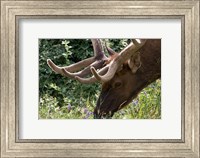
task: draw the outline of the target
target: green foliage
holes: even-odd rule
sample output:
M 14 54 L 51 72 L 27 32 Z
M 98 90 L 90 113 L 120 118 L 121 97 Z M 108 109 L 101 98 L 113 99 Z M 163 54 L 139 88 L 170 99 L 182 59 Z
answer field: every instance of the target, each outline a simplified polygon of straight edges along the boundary
M 68 65 L 72 64 L 87 58 L 93 56 L 93 48 L 90 40 L 86 39 L 87 40 L 70 39 L 72 40 L 64 39 L 40 39 L 39 42 L 39 93 L 40 97 L 39 114 L 40 119 L 58 118 L 69 119 L 93 119 L 93 111 L 95 107 L 100 91 L 100 86 L 98 83 L 89 85 L 83 84 L 71 79 L 66 78 L 59 74 L 53 73 L 46 63 L 47 59 L 52 59 L 56 64 L 61 66 Z M 147 87 L 142 91 L 136 99 L 125 108 L 116 113 L 113 118 L 119 119 L 130 119 L 128 118 L 145 119 L 155 118 L 157 119 L 161 117 L 161 84 L 160 79 Z M 121 50 L 130 42 L 126 39 L 122 40 L 110 39 L 110 40 L 104 38 L 103 43 L 105 42 L 117 52 Z

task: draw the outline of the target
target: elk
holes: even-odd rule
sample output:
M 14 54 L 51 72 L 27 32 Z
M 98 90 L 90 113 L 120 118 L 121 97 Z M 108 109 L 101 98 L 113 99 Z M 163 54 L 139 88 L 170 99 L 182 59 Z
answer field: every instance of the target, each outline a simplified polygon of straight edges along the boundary
M 60 67 L 56 65 L 48 58 L 47 63 L 52 70 L 57 73 L 61 74 L 66 77 L 76 80 L 84 84 L 90 84 L 96 82 L 100 82 L 102 86 L 101 92 L 94 110 L 94 119 L 107 118 L 111 118 L 115 112 L 121 109 L 125 106 L 129 104 L 133 99 L 137 97 L 141 90 L 153 82 L 161 77 L 161 39 L 132 39 L 130 44 L 125 47 L 122 51 L 118 53 L 113 50 L 106 45 L 103 47 L 100 39 L 91 39 L 94 51 L 94 56 L 74 64 L 68 66 Z M 107 57 L 103 51 L 107 50 L 109 57 Z

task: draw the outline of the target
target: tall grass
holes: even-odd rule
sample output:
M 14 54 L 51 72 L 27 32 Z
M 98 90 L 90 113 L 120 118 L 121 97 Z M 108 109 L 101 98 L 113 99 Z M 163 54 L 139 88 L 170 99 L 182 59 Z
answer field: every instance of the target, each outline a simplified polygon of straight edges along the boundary
M 42 119 L 93 119 L 93 111 L 95 107 L 98 96 L 98 94 L 94 94 L 96 99 L 91 99 L 90 97 L 84 98 L 81 97 L 76 99 L 78 100 L 74 103 L 69 101 L 69 98 L 64 98 L 64 105 L 60 107 L 61 106 L 58 106 L 59 101 L 54 97 L 48 95 L 44 95 L 44 96 L 40 98 L 39 114 L 39 118 Z M 128 105 L 124 108 L 114 114 L 113 119 L 160 119 L 161 117 L 161 80 L 157 80 L 144 89 L 142 91 L 138 96 L 136 99 L 135 99 Z M 79 102 L 79 104 L 76 103 Z M 81 90 L 80 93 L 81 95 Z

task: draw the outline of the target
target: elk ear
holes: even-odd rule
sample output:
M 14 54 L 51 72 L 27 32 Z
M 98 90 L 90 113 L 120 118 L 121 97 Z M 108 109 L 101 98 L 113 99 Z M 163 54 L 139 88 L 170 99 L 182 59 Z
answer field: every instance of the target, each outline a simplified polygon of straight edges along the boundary
M 131 69 L 132 73 L 136 73 L 138 69 L 139 69 L 141 65 L 140 56 L 140 52 L 138 52 L 128 60 L 128 64 L 130 69 Z

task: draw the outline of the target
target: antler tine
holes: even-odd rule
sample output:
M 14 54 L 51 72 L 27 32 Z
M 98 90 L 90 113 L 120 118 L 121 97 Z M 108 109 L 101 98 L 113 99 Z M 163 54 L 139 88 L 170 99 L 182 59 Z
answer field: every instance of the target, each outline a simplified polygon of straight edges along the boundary
M 138 45 L 139 43 L 136 39 L 132 39 L 132 42 L 135 44 L 133 45 Z
M 111 56 L 116 54 L 116 52 L 109 47 L 108 48 L 107 44 L 105 44 L 106 49 L 109 55 Z
M 83 78 L 76 76 L 75 75 L 75 79 L 81 83 L 85 84 L 89 84 L 97 82 L 96 78 L 94 76 L 90 78 Z
M 80 69 L 89 65 L 95 61 L 95 57 L 91 57 L 91 58 L 86 59 L 74 64 L 68 65 L 70 66 L 60 67 L 53 63 L 54 62 L 50 59 L 47 59 L 47 63 L 52 70 L 57 73 L 62 73 L 62 69 L 64 69 L 70 72 L 72 72 L 80 70 Z
M 47 59 L 47 63 L 50 68 L 55 72 L 57 73 L 61 73 L 61 67 L 58 66 L 53 63 L 51 59 Z
M 106 74 L 103 75 L 105 76 L 100 76 L 102 75 L 98 73 L 94 67 L 91 67 L 91 71 L 94 76 L 98 81 L 104 83 L 102 82 L 107 82 L 108 81 L 114 77 L 116 70 L 117 72 L 118 67 L 115 62 L 113 62 L 109 64 L 108 70 Z
M 121 52 L 120 52 L 118 57 L 116 57 L 114 61 L 109 64 L 109 68 L 106 74 L 102 76 L 93 68 L 91 70 L 96 79 L 101 82 L 106 82 L 113 78 L 113 77 L 120 66 L 121 65 L 132 56 L 135 55 L 138 50 L 145 44 L 146 40 L 142 40 L 141 43 L 138 43 L 135 39 L 134 41 L 133 39 L 134 43 L 135 44 L 131 43 Z
M 106 57 L 104 53 L 102 45 L 100 39 L 91 39 L 92 43 L 95 56 L 96 59 L 99 60 L 103 58 L 107 58 Z
M 61 69 L 62 73 L 65 77 L 74 78 L 77 76 L 80 77 L 84 77 L 91 73 L 90 69 L 91 67 L 95 67 L 95 69 L 98 69 L 103 67 L 105 61 L 103 60 L 99 60 L 101 61 L 96 61 L 81 71 L 74 73 L 72 73 L 68 71 L 63 68 L 62 67 L 62 71 Z
M 97 80 L 95 76 L 93 76 L 89 78 L 82 78 L 78 76 L 75 76 L 75 79 L 79 81 L 81 83 L 88 84 L 97 82 Z M 107 66 L 105 67 L 100 70 L 99 70 L 98 74 L 100 75 L 104 75 L 108 70 L 109 67 Z M 93 71 L 91 70 L 95 67 L 91 67 L 90 70 Z

